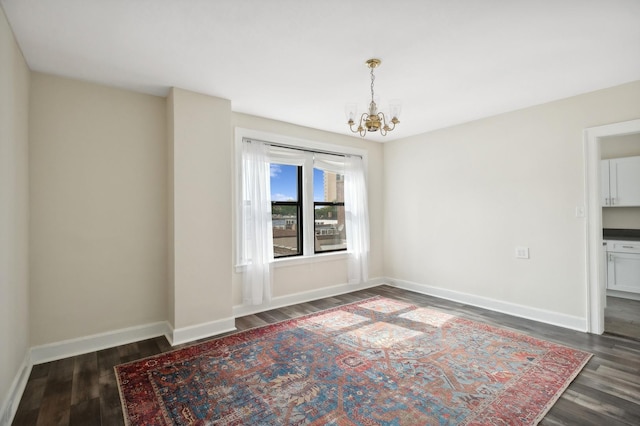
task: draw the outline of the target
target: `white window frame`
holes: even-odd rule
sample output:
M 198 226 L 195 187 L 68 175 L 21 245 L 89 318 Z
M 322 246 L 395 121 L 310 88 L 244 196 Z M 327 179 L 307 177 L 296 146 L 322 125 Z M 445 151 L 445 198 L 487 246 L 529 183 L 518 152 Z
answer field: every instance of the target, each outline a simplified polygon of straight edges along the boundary
M 235 224 L 234 229 L 235 257 L 234 261 L 236 271 L 241 272 L 245 266 L 241 263 L 242 255 L 241 251 L 242 247 L 240 240 L 242 219 L 239 207 L 242 199 L 242 166 L 242 144 L 244 139 L 256 140 L 294 149 L 300 149 L 314 151 L 322 153 L 334 153 L 340 155 L 356 155 L 362 157 L 366 176 L 368 173 L 368 154 L 366 150 L 356 148 L 348 146 L 337 145 L 289 137 L 281 135 L 244 128 L 235 127 L 235 146 L 233 206 Z M 313 222 L 314 214 L 313 191 L 313 155 L 306 155 L 304 165 L 298 160 L 289 159 L 274 152 L 273 158 L 275 163 L 303 165 L 303 185 L 307 186 L 303 191 L 303 204 L 305 223 L 303 229 L 303 255 L 291 257 L 273 259 L 273 267 L 279 267 L 316 262 L 331 261 L 343 258 L 346 259 L 348 255 L 346 251 L 329 252 L 314 254 L 314 229 Z M 312 222 L 310 227 L 308 221 L 310 217 Z

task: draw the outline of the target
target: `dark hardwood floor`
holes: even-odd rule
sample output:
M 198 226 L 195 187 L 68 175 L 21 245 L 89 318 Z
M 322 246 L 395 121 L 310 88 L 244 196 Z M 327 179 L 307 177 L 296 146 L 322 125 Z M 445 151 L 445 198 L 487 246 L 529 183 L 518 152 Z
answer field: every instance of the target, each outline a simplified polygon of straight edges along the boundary
M 640 425 L 640 341 L 609 335 L 600 336 L 582 333 L 403 290 L 388 286 L 374 288 L 243 317 L 235 321 L 239 331 L 378 295 L 405 301 L 421 306 L 443 309 L 460 316 L 511 329 L 593 353 L 593 357 L 541 422 L 540 425 L 635 425 Z M 12 425 L 122 425 L 123 421 L 119 396 L 113 369 L 115 365 L 174 349 L 162 337 L 152 339 L 39 365 L 34 366 L 14 421 Z
M 605 333 L 632 338 L 640 341 L 640 301 L 607 296 L 607 306 L 605 309 Z

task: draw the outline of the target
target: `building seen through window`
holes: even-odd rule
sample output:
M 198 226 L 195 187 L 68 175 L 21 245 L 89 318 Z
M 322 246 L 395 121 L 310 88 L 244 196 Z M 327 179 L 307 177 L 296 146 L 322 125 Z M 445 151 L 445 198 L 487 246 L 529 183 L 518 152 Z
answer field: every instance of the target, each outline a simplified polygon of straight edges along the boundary
M 344 206 L 344 176 L 341 174 L 325 171 L 318 169 L 314 169 L 314 176 L 322 176 L 323 186 L 323 195 L 320 200 L 314 194 L 314 230 L 315 236 L 314 245 L 314 249 L 316 253 L 346 249 L 345 209 Z

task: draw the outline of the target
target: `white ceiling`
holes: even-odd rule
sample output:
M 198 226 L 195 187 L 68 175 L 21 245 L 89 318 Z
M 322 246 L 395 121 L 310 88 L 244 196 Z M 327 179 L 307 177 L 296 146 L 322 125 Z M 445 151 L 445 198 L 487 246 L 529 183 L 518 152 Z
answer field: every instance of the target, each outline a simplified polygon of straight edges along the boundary
M 391 99 L 402 100 L 401 124 L 385 138 L 375 134 L 372 139 L 381 141 L 404 137 L 484 117 L 640 79 L 640 0 L 327 0 L 323 1 L 273 0 L 0 0 L 30 69 L 163 96 L 171 85 L 231 100 L 232 110 L 349 135 L 344 110 L 345 104 L 357 102 L 362 113 L 370 95 L 368 70 L 363 62 L 372 56 L 384 60 L 376 72 L 376 92 L 383 107 Z

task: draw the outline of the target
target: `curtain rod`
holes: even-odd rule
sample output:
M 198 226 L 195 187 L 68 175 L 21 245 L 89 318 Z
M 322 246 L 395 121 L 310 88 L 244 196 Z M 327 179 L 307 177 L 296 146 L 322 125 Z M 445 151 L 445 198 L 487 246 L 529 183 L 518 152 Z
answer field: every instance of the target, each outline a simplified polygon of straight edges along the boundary
M 253 140 L 258 141 L 270 146 L 301 151 L 315 153 L 325 154 L 338 156 L 345 157 L 345 158 L 351 156 L 357 157 L 363 159 L 362 155 L 354 154 L 350 154 L 340 153 L 329 151 L 317 149 L 306 148 L 295 146 L 264 141 L 256 139 L 246 138 L 242 139 L 250 142 Z

